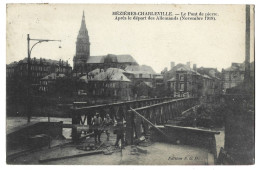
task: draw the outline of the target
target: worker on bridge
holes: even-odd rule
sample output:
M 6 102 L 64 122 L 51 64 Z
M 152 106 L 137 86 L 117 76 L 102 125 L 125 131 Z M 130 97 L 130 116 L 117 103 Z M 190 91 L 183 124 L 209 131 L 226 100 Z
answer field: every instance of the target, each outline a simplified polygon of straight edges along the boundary
M 103 125 L 105 132 L 107 136 L 107 141 L 109 141 L 110 134 L 109 131 L 111 125 L 113 125 L 113 121 L 108 113 L 107 115 L 106 113 L 106 117 L 104 118 Z
M 101 143 L 100 137 L 102 132 L 102 126 L 101 128 L 102 124 L 102 119 L 99 114 L 100 113 L 96 113 L 96 114 L 92 120 L 92 124 L 91 122 L 94 131 L 95 143 L 97 143 L 97 138 L 98 140 L 98 142 Z
M 124 148 L 124 130 L 125 130 L 124 128 L 123 119 L 121 119 L 117 118 L 116 127 L 116 128 L 115 132 L 117 136 L 116 140 L 115 147 L 118 147 L 119 146 L 119 142 L 121 139 L 121 148 Z

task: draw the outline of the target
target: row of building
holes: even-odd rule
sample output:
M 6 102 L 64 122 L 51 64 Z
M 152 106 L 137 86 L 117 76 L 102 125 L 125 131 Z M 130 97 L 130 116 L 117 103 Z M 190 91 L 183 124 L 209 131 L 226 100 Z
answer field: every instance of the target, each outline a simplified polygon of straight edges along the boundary
M 180 64 L 171 63 L 171 70 L 165 70 L 160 74 L 156 73 L 151 67 L 143 65 L 139 66 L 132 56 L 128 55 L 133 62 L 135 63 L 126 65 L 122 69 L 122 64 L 118 64 L 118 60 L 122 55 L 110 55 L 105 56 L 105 64 L 86 73 L 79 73 L 70 66 L 67 61 L 58 60 L 60 61 L 39 58 L 41 59 L 33 58 L 31 62 L 31 82 L 35 87 L 36 90 L 45 93 L 53 93 L 55 90 L 55 83 L 60 80 L 66 79 L 67 80 L 74 81 L 78 84 L 77 88 L 72 91 L 79 95 L 85 95 L 93 97 L 99 97 L 116 98 L 124 100 L 129 100 L 137 98 L 144 98 L 160 96 L 185 97 L 202 97 L 215 95 L 219 95 L 225 93 L 226 89 L 234 87 L 242 83 L 244 79 L 244 63 L 232 63 L 231 67 L 224 69 L 220 72 L 215 68 L 206 68 L 202 67 L 198 68 L 195 63 L 191 68 L 189 61 L 185 64 Z M 17 80 L 21 81 L 25 83 L 27 81 L 28 69 L 27 58 L 26 58 L 18 62 L 14 62 L 8 65 L 7 66 L 7 82 L 17 84 Z M 254 77 L 254 61 L 251 65 L 251 77 Z

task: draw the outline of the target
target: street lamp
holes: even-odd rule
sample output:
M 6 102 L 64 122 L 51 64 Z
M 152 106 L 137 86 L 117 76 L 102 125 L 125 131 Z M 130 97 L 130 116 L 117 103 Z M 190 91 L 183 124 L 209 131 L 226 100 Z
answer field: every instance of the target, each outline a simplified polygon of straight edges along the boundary
M 41 39 L 31 39 L 29 34 L 27 34 L 28 53 L 27 64 L 28 62 L 28 69 L 27 84 L 28 82 L 27 87 L 27 116 L 28 120 L 27 118 L 28 124 L 30 121 L 32 109 L 31 102 L 32 99 L 31 96 L 31 53 L 33 48 L 38 44 L 44 42 L 55 41 L 57 41 L 61 42 L 61 40 L 57 40 Z M 30 49 L 30 41 L 36 41 L 36 42 Z M 61 46 L 58 47 L 61 48 Z

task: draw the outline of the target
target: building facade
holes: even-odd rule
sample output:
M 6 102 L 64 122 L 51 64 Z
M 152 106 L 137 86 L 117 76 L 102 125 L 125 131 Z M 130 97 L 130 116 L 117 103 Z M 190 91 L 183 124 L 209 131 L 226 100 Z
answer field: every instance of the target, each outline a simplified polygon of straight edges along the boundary
M 72 67 L 68 64 L 68 61 L 59 60 L 53 60 L 41 58 L 40 59 L 32 58 L 31 61 L 31 83 L 34 84 L 38 84 L 40 83 L 40 79 L 52 73 L 61 73 L 66 75 L 70 75 L 72 71 Z M 27 80 L 28 76 L 28 63 L 27 58 L 23 58 L 25 59 L 18 61 L 20 62 L 14 62 L 6 66 L 7 75 L 6 76 L 8 80 L 18 80 L 16 79 L 23 80 Z
M 132 87 L 132 82 L 123 74 L 125 71 L 121 69 L 115 68 L 109 68 L 106 70 L 100 69 L 96 69 L 92 71 L 87 75 L 81 77 L 80 80 L 82 84 L 81 88 L 78 90 L 83 91 L 87 93 L 86 95 L 94 99 L 106 99 L 125 100 L 129 100 L 133 98 Z
M 222 76 L 223 88 L 223 92 L 225 93 L 227 89 L 235 87 L 243 83 L 245 74 L 245 63 L 232 63 L 230 67 L 225 69 L 222 69 Z M 250 79 L 254 80 L 254 62 L 251 62 L 250 65 Z
M 189 61 L 186 65 L 182 64 L 177 64 L 176 67 L 174 62 L 171 62 L 171 66 L 172 66 L 171 70 L 168 71 L 163 74 L 164 80 L 165 84 L 166 82 L 166 87 L 171 96 L 178 97 L 197 97 L 208 98 L 208 96 L 216 95 L 221 93 L 221 79 L 217 76 L 221 76 L 221 73 L 216 70 L 217 69 L 211 68 L 197 68 L 196 64 L 193 65 L 193 68 L 190 67 Z
M 61 60 L 57 61 L 58 60 L 53 60 L 41 58 L 40 59 L 32 58 L 31 61 L 31 75 L 30 82 L 32 89 L 32 93 L 36 95 L 39 94 L 40 88 L 40 80 L 44 77 L 52 73 L 54 73 L 63 74 L 68 76 L 71 75 L 72 71 L 72 67 L 69 65 L 67 61 L 65 62 Z M 27 58 L 23 58 L 25 59 L 18 61 L 20 62 L 15 62 L 11 63 L 6 66 L 6 70 L 7 96 L 12 96 L 16 95 L 21 96 L 25 96 L 27 95 L 28 73 L 28 63 Z

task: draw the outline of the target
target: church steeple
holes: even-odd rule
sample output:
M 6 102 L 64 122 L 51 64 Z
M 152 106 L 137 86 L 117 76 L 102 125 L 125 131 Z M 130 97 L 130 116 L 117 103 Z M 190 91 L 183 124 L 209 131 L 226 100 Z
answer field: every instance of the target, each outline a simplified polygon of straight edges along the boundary
M 78 33 L 76 45 L 76 54 L 74 58 L 74 68 L 81 67 L 77 70 L 81 70 L 82 65 L 84 65 L 87 61 L 90 55 L 90 44 L 89 40 L 88 31 L 86 27 L 85 17 L 84 10 L 83 12 L 81 23 L 81 25 Z
M 84 10 L 83 12 L 81 24 L 80 30 L 79 31 L 78 38 L 88 38 L 88 32 L 86 26 L 85 19 Z

